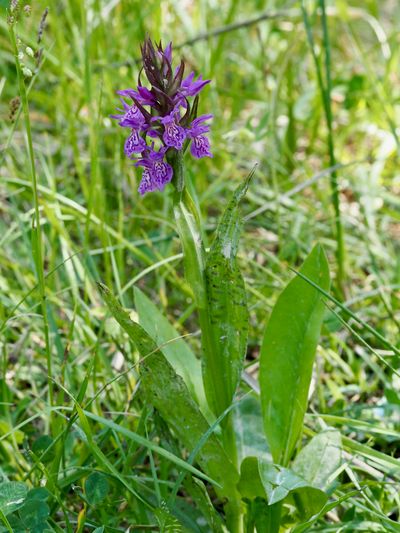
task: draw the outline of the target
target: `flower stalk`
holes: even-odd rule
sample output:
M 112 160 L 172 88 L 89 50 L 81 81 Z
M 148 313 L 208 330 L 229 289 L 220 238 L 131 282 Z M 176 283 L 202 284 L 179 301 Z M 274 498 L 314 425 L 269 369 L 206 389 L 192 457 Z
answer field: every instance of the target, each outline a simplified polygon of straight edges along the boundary
M 174 215 L 183 250 L 185 274 L 192 290 L 198 312 L 203 354 L 210 362 L 216 362 L 215 354 L 216 350 L 209 320 L 210 313 L 208 299 L 207 283 L 205 274 L 206 254 L 203 244 L 200 231 L 200 218 L 197 208 L 186 187 L 182 152 L 171 161 L 174 174 L 174 184 L 176 188 L 174 195 Z M 234 429 L 232 410 L 226 416 L 222 424 L 222 438 L 225 450 L 234 466 L 238 469 L 238 459 L 236 437 Z M 232 490 L 231 498 L 226 505 L 226 512 L 229 531 L 236 533 L 242 533 L 242 507 L 240 494 L 236 491 Z M 218 397 L 217 381 L 214 381 L 214 396 Z M 218 373 L 218 368 L 215 368 L 215 377 Z

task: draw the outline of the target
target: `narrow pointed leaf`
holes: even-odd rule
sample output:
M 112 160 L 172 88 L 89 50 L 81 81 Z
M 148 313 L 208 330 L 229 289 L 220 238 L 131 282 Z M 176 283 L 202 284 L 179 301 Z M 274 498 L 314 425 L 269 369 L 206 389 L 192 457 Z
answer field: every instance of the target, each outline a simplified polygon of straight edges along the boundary
M 303 420 L 306 409 L 312 370 L 324 312 L 324 306 L 321 293 L 304 279 L 297 276 L 287 286 L 278 298 L 267 325 L 261 349 L 260 360 L 260 379 L 261 399 L 265 431 L 274 461 L 285 466 L 289 463 L 302 428 Z M 329 271 L 325 254 L 321 246 L 317 245 L 306 259 L 300 271 L 307 278 L 327 292 L 329 289 Z
M 211 333 L 213 353 L 205 352 L 203 360 L 203 374 L 206 393 L 210 406 L 216 415 L 220 415 L 231 403 L 240 379 L 246 350 L 249 319 L 244 281 L 237 263 L 237 254 L 239 238 L 242 226 L 239 210 L 239 203 L 246 193 L 251 175 L 239 186 L 223 215 L 217 229 L 215 240 L 207 257 L 206 266 L 206 274 L 209 320 L 209 325 Z
M 188 477 L 185 481 L 185 488 L 188 493 L 202 513 L 210 528 L 213 533 L 223 533 L 224 531 L 222 518 L 220 516 L 214 506 L 207 491 L 205 484 L 200 480 L 194 477 L 190 478 Z

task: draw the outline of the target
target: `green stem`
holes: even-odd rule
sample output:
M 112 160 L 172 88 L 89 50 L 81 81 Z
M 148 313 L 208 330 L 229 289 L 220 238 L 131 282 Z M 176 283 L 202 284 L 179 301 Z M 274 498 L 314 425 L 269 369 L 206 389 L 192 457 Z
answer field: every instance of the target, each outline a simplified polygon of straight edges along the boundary
M 204 355 L 211 366 L 216 362 L 214 355 L 216 351 L 209 319 L 209 310 L 206 278 L 205 274 L 206 254 L 201 237 L 200 224 L 200 218 L 197 208 L 186 187 L 183 165 L 183 154 L 179 152 L 168 159 L 174 170 L 174 183 L 175 187 L 174 202 L 174 214 L 183 250 L 185 274 L 189 284 L 192 289 L 198 313 Z M 226 506 L 227 521 L 230 533 L 242 533 L 242 518 L 241 499 L 236 490 L 232 489 L 229 495 L 229 500 Z M 224 447 L 233 464 L 237 467 L 237 447 L 233 424 L 232 414 L 230 412 L 222 426 Z M 215 381 L 213 385 L 212 398 L 218 398 L 219 392 Z M 217 375 L 218 370 L 216 366 L 213 375 Z M 212 405 L 214 412 L 216 406 Z
M 319 60 L 316 53 L 314 40 L 307 12 L 305 8 L 303 0 L 301 6 L 308 40 L 315 65 L 318 83 L 321 93 L 324 111 L 328 132 L 328 149 L 329 153 L 330 167 L 336 167 L 336 160 L 334 151 L 332 110 L 331 105 L 331 76 L 330 45 L 326 13 L 325 4 L 325 0 L 319 0 L 322 14 L 323 41 L 325 53 L 325 68 L 326 86 L 323 80 L 322 72 Z M 336 248 L 337 274 L 337 289 L 340 296 L 344 295 L 345 265 L 345 256 L 344 233 L 340 208 L 340 203 L 337 171 L 333 170 L 330 175 L 330 179 L 332 195 L 332 200 L 335 216 Z
M 48 380 L 48 400 L 51 408 L 54 401 L 54 391 L 52 373 L 52 362 L 49 332 L 49 327 L 46 300 L 46 292 L 43 260 L 42 239 L 42 234 L 40 220 L 40 212 L 36 170 L 31 128 L 29 109 L 27 94 L 23 75 L 18 57 L 18 51 L 13 24 L 9 24 L 9 33 L 15 59 L 20 96 L 24 113 L 26 134 L 27 134 L 28 149 L 35 215 L 35 221 L 33 230 L 35 239 L 35 249 L 33 250 L 34 258 L 37 274 L 43 321 L 47 364 Z
M 336 167 L 336 160 L 334 152 L 333 132 L 332 121 L 331 96 L 331 72 L 330 45 L 325 3 L 325 0 L 320 0 L 320 4 L 322 12 L 323 40 L 325 52 L 325 68 L 326 76 L 325 99 L 325 103 L 324 107 L 328 129 L 328 144 L 330 163 L 330 167 Z M 337 173 L 335 169 L 331 174 L 331 180 L 332 196 L 335 214 L 335 219 L 337 243 L 338 282 L 339 293 L 343 295 L 343 287 L 345 275 L 345 268 L 344 264 L 345 258 L 344 234 L 340 210 L 340 203 Z
M 209 314 L 205 273 L 206 255 L 201 236 L 200 225 L 200 217 L 196 206 L 185 185 L 183 167 L 183 154 L 179 152 L 172 156 L 169 160 L 174 170 L 174 183 L 176 190 L 174 196 L 174 213 L 178 231 L 183 248 L 185 276 L 192 290 L 199 317 L 199 321 L 202 337 L 203 356 L 213 365 L 215 357 L 214 341 L 209 321 Z M 209 402 L 218 396 L 218 389 L 214 386 L 212 397 L 207 398 Z M 215 413 L 215 405 L 210 405 Z M 218 373 L 217 366 L 213 372 Z

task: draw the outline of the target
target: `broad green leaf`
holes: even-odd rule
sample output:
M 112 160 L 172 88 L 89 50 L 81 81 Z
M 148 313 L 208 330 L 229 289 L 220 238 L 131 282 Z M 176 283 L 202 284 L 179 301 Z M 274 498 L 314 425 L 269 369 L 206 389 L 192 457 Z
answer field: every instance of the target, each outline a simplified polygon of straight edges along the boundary
M 230 405 L 240 380 L 246 350 L 249 319 L 244 281 L 237 263 L 237 254 L 239 238 L 242 224 L 239 212 L 239 203 L 246 193 L 251 175 L 236 190 L 232 199 L 223 214 L 217 229 L 215 239 L 207 256 L 206 267 L 206 275 L 208 306 L 208 317 L 213 349 L 212 351 L 205 350 L 203 360 L 203 374 L 206 393 L 210 406 L 217 416 L 224 412 Z
M 140 369 L 142 386 L 148 401 L 157 409 L 162 417 L 170 426 L 188 450 L 193 450 L 198 442 L 210 427 L 189 392 L 182 378 L 177 374 L 155 343 L 141 326 L 130 319 L 129 315 L 105 286 L 101 285 L 100 288 L 104 298 L 112 314 L 133 341 L 142 357 Z M 230 494 L 237 482 L 238 475 L 216 436 L 212 433 L 198 452 L 197 461 L 202 467 L 222 488 L 225 495 Z
M 24 483 L 16 482 L 2 482 L 0 485 L 0 509 L 5 516 L 13 512 L 23 506 L 27 496 L 28 491 L 28 487 Z
M 247 457 L 242 461 L 240 469 L 240 478 L 238 484 L 238 489 L 242 497 L 251 500 L 257 498 L 266 498 L 266 494 L 258 470 L 258 457 Z
M 281 502 L 272 505 L 268 505 L 265 499 L 257 498 L 251 503 L 251 510 L 254 523 L 257 533 L 279 533 L 281 520 L 281 510 L 282 506 Z
M 154 341 L 159 345 L 162 352 L 174 369 L 176 373 L 182 377 L 192 396 L 199 404 L 203 414 L 207 414 L 208 407 L 205 395 L 201 372 L 201 362 L 196 357 L 186 342 L 181 338 L 179 338 L 179 334 L 175 329 L 146 295 L 139 289 L 135 287 L 134 291 L 135 297 L 135 306 L 139 316 L 139 321 L 142 326 Z
M 304 479 L 291 470 L 271 463 L 260 458 L 248 457 L 242 462 L 240 479 L 238 486 L 240 492 L 244 498 L 252 499 L 259 498 L 266 498 L 270 506 L 282 501 L 289 497 L 293 498 L 295 506 L 299 515 L 303 518 L 308 518 L 319 511 L 327 501 L 327 495 L 317 488 L 313 487 Z
M 233 416 L 237 447 L 239 465 L 245 457 L 252 456 L 261 457 L 272 461 L 272 459 L 265 436 L 263 428 L 263 422 L 259 398 L 254 395 L 244 397 L 238 402 L 233 410 Z
M 274 461 L 285 466 L 289 463 L 302 428 L 303 420 L 307 405 L 308 394 L 315 355 L 324 313 L 323 299 L 319 291 L 300 276 L 296 276 L 287 286 L 278 298 L 267 325 L 261 348 L 260 361 L 260 377 L 261 401 L 264 423 L 264 428 Z M 329 289 L 329 271 L 325 254 L 321 246 L 317 245 L 308 256 L 300 270 L 301 274 L 326 291 Z
M 44 487 L 38 487 L 30 490 L 27 495 L 27 500 L 38 500 L 45 501 L 50 497 L 51 493 Z
M 95 471 L 89 475 L 85 482 L 85 493 L 88 503 L 92 505 L 96 505 L 102 502 L 106 497 L 109 491 L 109 483 L 107 477 L 103 473 Z
M 48 505 L 45 501 L 37 499 L 31 499 L 27 500 L 23 507 L 19 510 L 19 514 L 21 519 L 28 528 L 29 526 L 29 531 L 42 531 L 48 527 L 46 522 L 50 514 L 50 509 Z
M 341 437 L 340 432 L 334 429 L 328 429 L 313 437 L 309 443 L 299 452 L 292 464 L 292 470 L 309 482 L 312 486 L 325 490 L 327 486 L 331 481 L 330 478 L 334 472 L 338 469 L 341 463 Z

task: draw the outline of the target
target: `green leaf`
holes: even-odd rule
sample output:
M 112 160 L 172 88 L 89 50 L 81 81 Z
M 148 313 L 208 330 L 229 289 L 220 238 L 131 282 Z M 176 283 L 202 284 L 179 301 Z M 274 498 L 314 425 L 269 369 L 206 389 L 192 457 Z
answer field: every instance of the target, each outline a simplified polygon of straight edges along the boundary
M 15 511 L 23 506 L 27 496 L 28 490 L 27 486 L 23 483 L 17 482 L 2 482 L 0 485 L 0 509 L 5 516 Z
M 263 422 L 259 398 L 254 395 L 244 397 L 238 402 L 233 410 L 234 420 L 234 426 L 236 438 L 238 458 L 239 463 L 248 456 L 252 456 L 261 457 L 272 461 L 272 459 L 263 429 Z
M 293 498 L 295 506 L 299 515 L 304 519 L 308 518 L 319 511 L 327 501 L 327 495 L 319 489 L 313 487 L 304 479 L 291 470 L 271 463 L 261 458 L 249 457 L 242 462 L 240 479 L 238 486 L 240 492 L 243 498 L 251 499 L 260 498 L 266 498 L 270 506 L 283 501 L 288 497 Z
M 217 417 L 230 406 L 241 377 L 247 342 L 249 318 L 244 281 L 237 263 L 237 254 L 239 238 L 242 225 L 239 213 L 239 203 L 246 193 L 251 175 L 236 190 L 221 219 L 216 232 L 216 237 L 208 254 L 206 264 L 206 275 L 209 321 L 213 351 L 204 351 L 203 366 L 204 384 L 208 401 Z
M 50 462 L 54 459 L 55 455 L 55 449 L 53 445 L 54 440 L 51 436 L 47 435 L 42 435 L 32 443 L 32 450 L 37 457 L 38 457 L 41 462 L 46 463 Z
M 50 510 L 48 504 L 44 501 L 37 499 L 31 499 L 27 500 L 23 507 L 19 510 L 19 514 L 22 520 L 29 529 L 30 532 L 37 529 L 41 531 L 48 527 L 45 521 L 49 518 Z
M 279 533 L 281 520 L 281 509 L 282 505 L 280 502 L 273 505 L 268 505 L 264 499 L 257 498 L 252 502 L 251 509 L 257 533 Z
M 247 499 L 266 498 L 266 494 L 258 470 L 258 457 L 247 457 L 241 462 L 240 473 L 240 478 L 238 484 L 238 489 L 242 497 Z
M 45 501 L 50 497 L 50 493 L 46 488 L 42 487 L 39 487 L 29 490 L 26 500 L 38 500 Z
M 135 344 L 142 357 L 140 369 L 142 386 L 148 400 L 159 412 L 162 417 L 170 426 L 188 450 L 193 450 L 199 441 L 210 427 L 189 392 L 183 380 L 175 371 L 154 342 L 140 325 L 132 321 L 127 313 L 104 285 L 99 285 L 105 300 L 110 311 Z M 202 467 L 223 489 L 224 494 L 231 493 L 237 483 L 238 475 L 216 436 L 211 434 L 198 452 L 197 461 Z
M 183 529 L 177 518 L 172 515 L 164 501 L 162 502 L 159 508 L 155 509 L 155 514 L 159 523 L 160 529 L 159 528 L 160 533 L 183 533 Z
M 92 505 L 96 505 L 102 502 L 106 497 L 109 491 L 109 483 L 107 477 L 103 473 L 95 471 L 89 475 L 85 482 L 85 493 L 88 503 Z
M 331 481 L 331 476 L 339 467 L 341 463 L 341 437 L 340 432 L 334 429 L 328 429 L 313 437 L 309 443 L 299 452 L 292 464 L 292 470 L 309 482 L 312 486 L 324 490 Z
M 288 465 L 300 434 L 306 409 L 313 365 L 324 312 L 323 300 L 319 291 L 298 275 L 287 286 L 278 298 L 267 325 L 261 349 L 260 360 L 260 383 L 264 428 L 274 461 L 283 465 Z M 329 271 L 325 254 L 321 246 L 317 245 L 307 258 L 300 270 L 301 274 L 312 281 L 326 291 L 329 289 Z
M 187 344 L 182 338 L 179 338 L 179 334 L 164 316 L 145 294 L 135 286 L 134 292 L 135 296 L 135 304 L 139 317 L 139 321 L 142 326 L 160 348 L 162 352 L 174 369 L 176 373 L 182 377 L 192 396 L 200 406 L 203 414 L 207 415 L 208 409 L 201 373 L 201 362 L 196 357 Z

